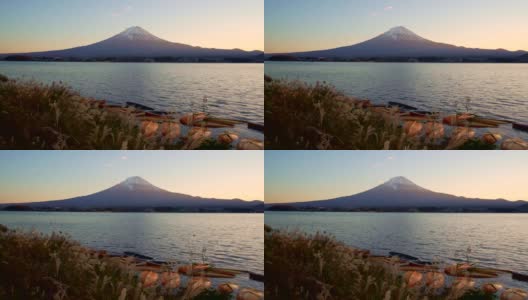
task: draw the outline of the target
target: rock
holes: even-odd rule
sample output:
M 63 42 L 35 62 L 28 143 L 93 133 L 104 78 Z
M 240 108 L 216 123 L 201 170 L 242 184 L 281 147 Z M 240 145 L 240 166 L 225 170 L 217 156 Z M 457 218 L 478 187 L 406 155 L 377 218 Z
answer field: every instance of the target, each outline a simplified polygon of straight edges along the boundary
M 514 129 L 515 129 L 528 132 L 528 124 L 514 123 L 512 125 L 513 130 Z
M 143 255 L 138 253 L 127 251 L 123 252 L 124 255 L 135 257 L 141 259 L 148 260 L 152 260 L 153 258 L 149 256 Z
M 417 110 L 417 108 L 409 105 L 397 102 L 391 101 L 387 103 L 390 105 L 388 106 L 395 107 L 396 107 L 408 110 Z
M 162 266 L 163 265 L 153 263 L 148 261 L 144 261 L 144 262 L 137 263 L 134 267 L 135 270 L 142 271 L 152 271 L 157 272 L 161 270 Z
M 458 276 L 463 272 L 467 271 L 470 267 L 471 269 L 471 265 L 466 263 L 459 263 L 461 264 L 450 265 L 446 267 L 445 268 L 445 273 L 451 276 Z
M 398 252 L 392 251 L 391 252 L 390 250 L 389 255 L 400 258 L 401 259 L 410 261 L 414 261 L 419 260 L 419 258 L 406 254 Z
M 140 273 L 140 280 L 142 283 L 144 287 L 149 287 L 153 285 L 157 282 L 159 276 L 158 275 L 158 274 L 152 271 L 144 271 Z
M 217 288 L 217 291 L 222 294 L 230 294 L 239 289 L 239 286 L 233 283 L 222 283 L 224 284 L 220 284 Z
M 195 264 L 193 265 L 185 265 L 181 266 L 178 268 L 178 272 L 181 274 L 185 274 L 189 275 L 198 270 L 205 270 L 209 268 L 210 266 L 207 264 Z
M 133 102 L 126 102 L 127 107 L 131 107 L 146 111 L 150 111 L 154 110 L 153 108 L 146 106 L 145 105 Z
M 248 122 L 247 125 L 248 129 L 256 130 L 257 131 L 264 132 L 264 125 L 256 123 Z
M 408 286 L 412 288 L 415 287 L 420 286 L 422 281 L 423 277 L 422 273 L 415 271 L 409 271 L 404 273 L 404 280 L 407 284 Z
M 239 139 L 239 136 L 235 134 L 229 133 L 223 133 L 218 136 L 218 142 L 224 144 L 230 144 Z
M 427 273 L 426 274 L 426 283 L 427 287 L 434 289 L 437 289 L 443 287 L 445 283 L 445 275 L 439 272 L 429 272 Z
M 462 127 L 458 127 L 454 129 L 452 134 L 452 138 L 458 140 L 465 139 L 465 140 L 474 138 L 476 134 L 476 133 L 473 129 Z
M 237 150 L 264 150 L 264 144 L 262 141 L 255 139 L 241 139 L 238 144 L 237 146 Z
M 486 283 L 482 285 L 481 289 L 484 293 L 489 294 L 494 294 L 503 289 L 503 285 L 499 283 Z
M 200 122 L 205 120 L 207 116 L 204 112 L 196 112 L 198 113 L 193 113 L 187 114 L 180 118 L 180 122 L 185 125 L 189 126 L 193 126 L 194 124 L 195 123 Z
M 242 288 L 237 295 L 236 300 L 263 300 L 264 298 L 264 293 L 261 291 L 255 289 L 247 288 Z
M 415 121 L 406 121 L 408 122 L 404 122 L 404 124 L 403 128 L 408 137 L 413 137 L 417 136 L 421 132 L 423 128 L 423 124 L 419 122 Z
M 512 279 L 520 281 L 528 282 L 528 275 L 520 273 L 514 272 L 512 272 Z
M 149 121 L 142 121 L 141 124 L 141 131 L 145 137 L 149 138 L 150 137 L 154 135 L 157 131 L 159 127 L 159 124 L 155 122 Z
M 433 122 L 429 122 L 425 124 L 425 131 L 427 136 L 432 139 L 436 139 L 441 138 L 444 136 L 445 132 L 444 127 L 442 124 Z
M 202 293 L 204 290 L 209 289 L 212 285 L 210 280 L 206 278 L 202 277 L 194 277 L 192 278 L 191 278 L 187 286 L 187 293 L 188 299 L 191 299 Z
M 511 138 L 506 140 L 502 143 L 501 148 L 503 150 L 528 150 L 528 142 L 525 141 L 519 138 Z
M 251 272 L 249 272 L 249 277 L 252 281 L 253 280 L 261 282 L 264 282 L 264 278 L 265 279 L 264 275 Z
M 473 279 L 465 277 L 457 277 L 453 283 L 452 285 L 452 289 L 456 290 L 454 291 L 459 291 L 473 288 L 475 286 L 475 282 Z
M 463 114 L 453 115 L 448 116 L 443 118 L 443 123 L 448 125 L 457 126 L 462 121 L 466 121 L 472 118 L 474 118 L 474 115 L 466 113 Z
M 161 135 L 169 139 L 175 139 L 179 137 L 181 132 L 179 124 L 171 122 L 166 122 L 161 124 Z
M 180 283 L 180 277 L 178 273 L 172 272 L 163 272 L 161 275 L 161 284 L 166 288 L 172 289 L 175 288 L 179 287 Z
M 528 297 L 528 293 L 522 289 L 512 288 L 505 291 L 501 294 L 500 300 L 526 300 Z
M 481 138 L 481 140 L 485 143 L 492 145 L 498 142 L 498 141 L 502 139 L 502 137 L 500 134 L 486 133 Z

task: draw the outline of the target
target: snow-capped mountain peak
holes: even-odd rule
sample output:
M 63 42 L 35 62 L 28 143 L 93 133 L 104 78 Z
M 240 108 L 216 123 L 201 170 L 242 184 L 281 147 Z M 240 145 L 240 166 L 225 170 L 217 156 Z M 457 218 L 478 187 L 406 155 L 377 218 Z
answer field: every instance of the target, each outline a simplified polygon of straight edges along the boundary
M 399 190 L 400 189 L 403 187 L 418 187 L 417 185 L 405 177 L 399 176 L 391 179 L 385 183 L 383 185 L 387 186 L 395 190 Z
M 130 190 L 134 190 L 135 188 L 143 186 L 143 187 L 148 186 L 152 186 L 151 184 L 144 179 L 138 176 L 133 176 L 135 177 L 130 177 L 121 183 L 121 185 L 126 187 Z
M 129 40 L 156 40 L 160 39 L 158 38 L 139 26 L 135 26 L 129 28 L 117 35 L 119 37 L 125 38 Z
M 410 30 L 405 27 L 401 26 L 399 26 L 391 29 L 383 34 L 381 35 L 384 37 L 391 38 L 389 39 L 396 40 L 423 40 L 423 38 L 419 36 Z

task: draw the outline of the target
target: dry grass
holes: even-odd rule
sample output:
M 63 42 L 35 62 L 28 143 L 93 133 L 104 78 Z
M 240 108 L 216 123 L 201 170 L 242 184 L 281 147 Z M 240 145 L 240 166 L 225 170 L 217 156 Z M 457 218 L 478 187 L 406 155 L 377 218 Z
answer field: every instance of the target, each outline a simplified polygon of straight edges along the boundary
M 407 128 L 402 125 L 397 109 L 387 109 L 379 107 L 370 107 L 366 101 L 346 96 L 328 84 L 322 83 L 311 85 L 298 81 L 275 80 L 266 75 L 265 80 L 265 119 L 267 124 L 266 135 L 266 149 L 317 149 L 324 150 L 328 149 L 375 150 L 442 149 L 456 149 L 462 147 L 473 149 L 494 149 L 495 146 L 485 144 L 476 139 L 468 137 L 464 132 L 449 137 L 441 136 L 435 136 L 434 131 L 425 134 L 425 126 L 418 124 L 422 128 L 419 135 L 415 132 L 411 122 Z M 442 126 L 431 119 L 430 125 Z
M 135 117 L 133 109 L 124 112 L 114 112 L 108 109 L 102 109 L 98 103 L 92 99 L 82 97 L 76 92 L 61 84 L 46 85 L 34 82 L 18 82 L 0 76 L 0 149 L 81 149 L 85 150 L 100 149 L 108 150 L 117 149 L 227 149 L 231 147 L 219 143 L 214 139 L 200 135 L 179 136 L 179 132 L 171 132 L 163 131 L 161 126 L 154 128 L 147 127 Z
M 281 299 L 288 299 L 292 300 L 311 299 L 317 300 L 328 299 L 344 300 L 349 299 L 381 300 L 444 299 L 495 299 L 494 296 L 486 295 L 476 289 L 457 287 L 445 287 L 436 289 L 428 286 L 410 287 L 396 266 L 389 263 L 381 263 L 368 259 L 366 252 L 351 248 L 327 235 L 318 233 L 310 235 L 294 231 L 278 231 L 265 227 L 265 244 L 266 296 L 268 300 Z
M 139 278 L 138 272 L 115 259 L 109 258 L 100 258 L 67 237 L 60 234 L 45 235 L 33 232 L 20 232 L 9 230 L 0 224 L 0 299 L 23 300 L 43 299 L 66 300 L 102 299 L 125 300 L 175 299 L 179 300 L 190 299 L 231 299 L 230 295 L 222 295 L 212 289 L 203 289 L 198 293 L 189 286 L 173 288 L 155 285 L 149 286 Z

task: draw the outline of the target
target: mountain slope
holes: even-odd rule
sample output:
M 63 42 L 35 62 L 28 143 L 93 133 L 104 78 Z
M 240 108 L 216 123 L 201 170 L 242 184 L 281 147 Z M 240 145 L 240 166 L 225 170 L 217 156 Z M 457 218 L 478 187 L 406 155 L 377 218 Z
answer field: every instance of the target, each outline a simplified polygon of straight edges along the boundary
M 105 190 L 89 195 L 62 200 L 41 202 L 27 203 L 22 204 L 36 208 L 48 207 L 61 208 L 75 208 L 79 209 L 96 208 L 142 208 L 165 207 L 192 208 L 248 208 L 264 204 L 262 201 L 245 201 L 238 199 L 227 200 L 227 199 L 202 198 L 183 194 L 175 193 L 156 187 L 140 177 L 131 177 L 120 183 Z
M 404 27 L 400 26 L 392 29 L 372 39 L 354 45 L 325 50 L 293 53 L 287 54 L 292 56 L 303 57 L 351 58 L 380 57 L 432 57 L 436 56 L 441 57 L 513 57 L 523 55 L 526 51 L 520 51 L 512 52 L 502 49 L 491 50 L 460 47 L 448 44 L 435 42 L 421 37 Z
M 306 202 L 301 202 L 284 204 L 299 207 L 347 208 L 345 209 L 360 208 L 405 208 L 428 207 L 459 208 L 507 208 L 518 207 L 526 202 L 519 201 L 515 202 L 509 201 L 503 199 L 493 200 L 477 199 L 454 196 L 447 194 L 434 192 L 421 187 L 403 177 L 396 177 L 384 183 L 369 190 L 354 195 L 325 200 Z
M 197 47 L 179 43 L 175 43 L 158 38 L 142 28 L 137 26 L 129 28 L 122 32 L 110 38 L 94 44 L 62 50 L 27 53 L 23 55 L 38 57 L 46 57 L 69 58 L 69 57 L 82 58 L 115 57 L 161 57 L 165 56 L 176 57 L 241 57 L 256 56 L 263 53 L 259 51 L 253 51 L 249 52 L 238 49 L 217 49 Z

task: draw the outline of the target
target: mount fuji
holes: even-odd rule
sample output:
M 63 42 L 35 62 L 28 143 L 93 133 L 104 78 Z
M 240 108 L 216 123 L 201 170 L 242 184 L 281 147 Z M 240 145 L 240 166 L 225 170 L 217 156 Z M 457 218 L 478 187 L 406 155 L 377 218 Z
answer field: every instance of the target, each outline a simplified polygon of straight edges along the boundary
M 130 177 L 120 183 L 102 191 L 92 194 L 68 199 L 42 202 L 9 204 L 12 205 L 27 206 L 33 208 L 85 209 L 105 209 L 109 208 L 120 209 L 127 209 L 156 208 L 160 207 L 169 208 L 192 209 L 248 209 L 257 208 L 263 205 L 263 201 L 245 201 L 238 199 L 226 199 L 204 198 L 171 192 L 160 188 L 153 185 L 141 177 Z
M 432 191 L 419 186 L 408 179 L 404 177 L 395 177 L 382 184 L 371 189 L 354 195 L 341 197 L 327 200 L 304 202 L 289 203 L 284 205 L 296 207 L 311 207 L 341 209 L 376 208 L 422 208 L 426 207 L 447 208 L 516 208 L 528 203 L 523 201 L 508 201 L 503 199 L 489 200 L 474 198 L 466 198 Z
M 121 58 L 141 57 L 143 58 L 166 57 L 205 58 L 229 58 L 252 57 L 262 55 L 263 51 L 246 51 L 239 49 L 223 49 L 205 48 L 172 42 L 159 38 L 139 26 L 129 28 L 122 32 L 105 40 L 89 45 L 62 50 L 13 54 L 9 55 L 21 55 L 35 57 L 68 58 L 75 58 L 80 59 L 110 57 Z
M 285 55 L 297 57 L 311 57 L 340 58 L 344 59 L 357 58 L 383 57 L 388 58 L 407 57 L 405 58 L 416 57 L 487 57 L 491 58 L 510 57 L 519 57 L 528 52 L 524 51 L 516 51 L 514 52 L 502 49 L 489 50 L 484 49 L 460 47 L 453 45 L 431 41 L 416 34 L 410 30 L 402 26 L 398 26 L 372 39 L 354 45 L 325 50 L 289 53 Z

